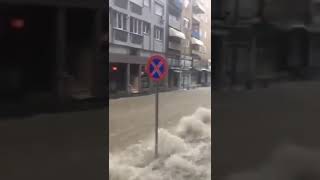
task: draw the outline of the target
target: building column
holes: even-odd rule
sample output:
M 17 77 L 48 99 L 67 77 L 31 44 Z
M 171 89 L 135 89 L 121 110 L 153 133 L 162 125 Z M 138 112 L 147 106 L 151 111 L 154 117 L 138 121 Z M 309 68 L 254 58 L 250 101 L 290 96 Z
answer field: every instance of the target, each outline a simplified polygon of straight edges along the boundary
M 130 65 L 128 62 L 126 72 L 126 89 L 128 94 L 131 94 L 130 79 Z
M 57 96 L 58 100 L 64 100 L 65 96 L 64 75 L 65 71 L 66 53 L 66 9 L 62 7 L 61 7 L 57 9 L 56 14 L 56 59 L 55 86 L 55 95 Z

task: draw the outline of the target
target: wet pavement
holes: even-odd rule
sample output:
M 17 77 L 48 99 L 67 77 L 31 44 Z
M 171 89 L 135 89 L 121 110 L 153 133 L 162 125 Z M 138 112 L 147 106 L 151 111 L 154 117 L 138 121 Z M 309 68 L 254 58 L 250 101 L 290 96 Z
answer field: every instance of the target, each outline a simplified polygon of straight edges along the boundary
M 213 163 L 215 179 L 218 180 L 224 176 L 229 174 L 257 168 L 269 159 L 273 150 L 280 145 L 285 143 L 292 144 L 312 149 L 319 148 L 320 144 L 319 138 L 320 136 L 320 113 L 319 109 L 320 105 L 320 82 L 292 82 L 294 83 L 271 84 L 270 88 L 247 91 L 247 90 L 228 92 L 214 92 L 213 97 L 214 100 L 213 105 L 213 159 Z

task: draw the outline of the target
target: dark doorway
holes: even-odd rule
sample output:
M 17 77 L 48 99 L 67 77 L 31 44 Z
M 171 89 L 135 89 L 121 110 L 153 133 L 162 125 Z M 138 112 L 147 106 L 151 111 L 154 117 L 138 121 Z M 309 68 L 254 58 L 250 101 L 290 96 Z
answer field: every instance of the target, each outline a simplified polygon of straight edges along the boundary
M 109 65 L 109 92 L 111 93 L 115 93 L 118 91 L 125 91 L 126 89 L 126 80 L 127 64 L 121 63 L 112 63 L 110 64 Z
M 55 57 L 54 30 L 54 9 L 45 7 L 33 6 L 0 6 L 0 36 L 1 82 L 3 83 L 1 87 L 1 97 L 10 100 L 20 100 L 28 94 L 32 93 L 47 92 L 52 91 L 53 69 L 53 65 Z

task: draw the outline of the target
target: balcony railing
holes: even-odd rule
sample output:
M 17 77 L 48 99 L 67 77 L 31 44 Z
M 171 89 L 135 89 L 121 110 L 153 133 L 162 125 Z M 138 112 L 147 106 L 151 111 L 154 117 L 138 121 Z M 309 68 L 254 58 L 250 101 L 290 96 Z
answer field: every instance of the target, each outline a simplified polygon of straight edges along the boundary
M 114 4 L 119 7 L 125 9 L 129 8 L 128 7 L 128 0 L 114 0 Z
M 181 44 L 170 41 L 169 40 L 168 47 L 170 49 L 172 49 L 180 51 L 181 49 Z
M 182 61 L 178 59 L 168 58 L 169 66 L 175 68 L 181 68 L 183 65 L 183 61 Z
M 200 22 L 200 17 L 194 14 L 193 13 L 192 17 L 194 21 L 192 22 L 195 23 L 199 24 Z
M 115 41 L 116 40 L 124 42 L 127 42 L 128 40 L 128 32 L 126 31 L 114 28 L 113 30 L 114 34 Z
M 143 43 L 143 36 L 142 35 L 130 33 L 130 35 L 131 43 L 136 44 L 142 45 L 141 44 Z

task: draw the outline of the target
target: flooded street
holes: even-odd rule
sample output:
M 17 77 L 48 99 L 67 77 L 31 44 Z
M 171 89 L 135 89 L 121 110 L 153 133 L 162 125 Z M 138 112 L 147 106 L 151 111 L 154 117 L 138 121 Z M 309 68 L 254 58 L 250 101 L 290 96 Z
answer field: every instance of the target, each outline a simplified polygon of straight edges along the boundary
M 109 100 L 109 151 L 112 152 L 122 150 L 132 144 L 135 144 L 142 140 L 148 138 L 149 134 L 154 133 L 155 115 L 155 95 L 149 95 L 147 96 L 135 97 Z M 176 126 L 181 117 L 191 114 L 199 107 L 211 108 L 211 88 L 200 88 L 195 90 L 183 91 L 185 90 L 161 93 L 159 95 L 159 127 L 162 128 L 169 129 Z
M 161 93 L 159 97 L 160 102 L 159 107 L 159 154 L 158 159 L 154 157 L 154 95 L 139 97 L 114 100 L 110 100 L 109 117 L 109 129 L 110 133 L 109 140 L 109 178 L 113 180 L 176 180 L 206 180 L 211 179 L 211 101 L 210 88 L 201 88 L 196 90 L 184 91 L 178 91 L 165 93 Z

